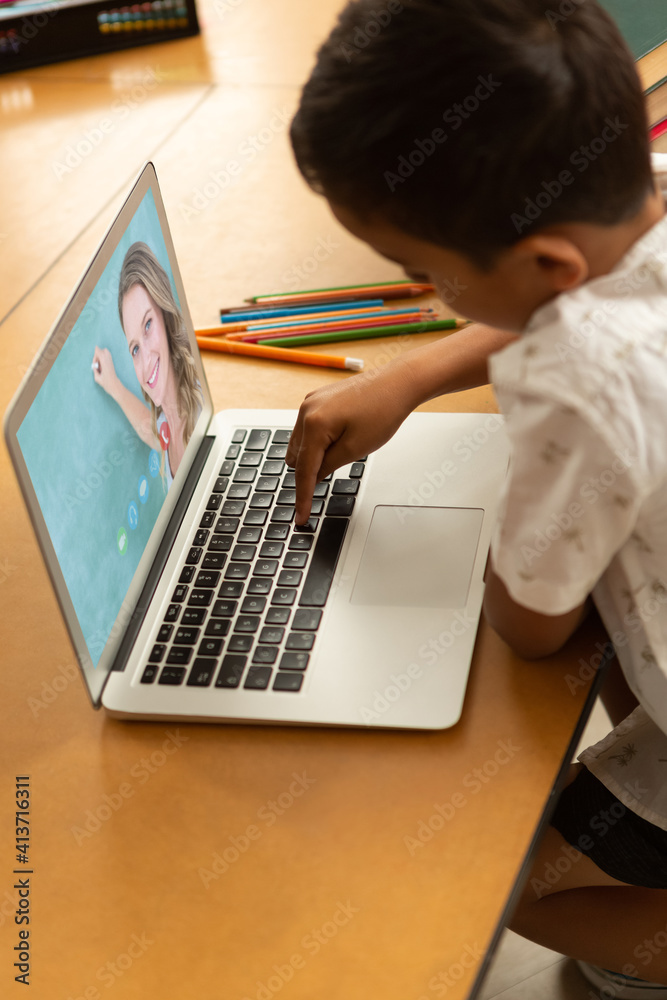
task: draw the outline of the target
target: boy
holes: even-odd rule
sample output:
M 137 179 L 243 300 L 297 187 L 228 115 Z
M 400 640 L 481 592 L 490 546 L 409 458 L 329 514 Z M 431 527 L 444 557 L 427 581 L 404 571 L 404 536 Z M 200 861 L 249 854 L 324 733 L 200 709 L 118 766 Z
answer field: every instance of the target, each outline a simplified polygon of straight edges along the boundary
M 386 442 L 413 408 L 433 396 L 493 381 L 513 450 L 498 527 L 492 543 L 484 610 L 490 623 L 519 655 L 533 659 L 556 652 L 576 630 L 594 601 L 602 617 L 638 707 L 611 735 L 584 754 L 558 805 L 511 924 L 520 933 L 579 960 L 584 973 L 613 997 L 666 996 L 667 958 L 667 504 L 667 223 L 663 192 L 667 175 L 652 176 L 643 98 L 634 63 L 612 21 L 594 0 L 578 0 L 564 13 L 541 0 L 393 0 L 378 11 L 376 0 L 351 2 L 321 51 L 291 129 L 297 163 L 310 186 L 325 195 L 340 223 L 413 276 L 432 281 L 456 311 L 480 322 L 437 343 L 412 350 L 384 369 L 314 392 L 302 404 L 286 458 L 296 471 L 298 523 L 306 521 L 315 481 Z M 554 885 L 543 878 L 564 857 L 577 859 Z

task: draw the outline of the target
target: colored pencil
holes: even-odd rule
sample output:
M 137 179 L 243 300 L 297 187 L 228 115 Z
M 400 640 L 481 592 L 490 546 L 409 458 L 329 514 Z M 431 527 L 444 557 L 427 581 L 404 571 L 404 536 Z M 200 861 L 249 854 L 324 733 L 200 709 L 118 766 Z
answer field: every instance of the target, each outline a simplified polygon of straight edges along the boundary
M 345 297 L 351 299 L 363 296 L 380 295 L 384 298 L 404 298 L 413 297 L 435 290 L 434 285 L 409 281 L 394 281 L 390 282 L 340 287 L 327 289 L 314 289 L 296 293 L 277 293 L 269 295 L 255 296 L 245 301 L 263 305 L 271 303 L 284 304 L 304 304 L 310 302 L 339 300 Z
M 282 317 L 274 322 L 265 319 L 223 323 L 217 326 L 197 329 L 196 333 L 203 336 L 212 336 L 229 335 L 244 332 L 302 329 L 311 326 L 328 325 L 343 322 L 356 321 L 360 323 L 385 317 L 388 321 L 393 322 L 394 317 L 411 316 L 417 318 L 435 315 L 435 310 L 419 308 L 415 305 L 392 309 L 347 310 L 331 313 L 314 313 L 303 316 Z
M 382 298 L 366 299 L 344 300 L 327 304 L 315 304 L 289 307 L 283 307 L 279 304 L 273 306 L 268 304 L 262 308 L 250 305 L 220 309 L 221 323 L 232 322 L 242 319 L 246 320 L 278 317 L 284 315 L 304 314 L 320 311 L 337 311 L 353 307 L 360 309 L 383 307 L 384 303 Z
M 279 360 L 312 365 L 345 369 L 353 371 L 361 371 L 364 366 L 363 360 L 355 358 L 298 351 L 270 346 L 232 342 L 224 338 L 216 339 L 211 339 L 204 337 L 197 337 L 197 342 L 200 348 L 230 354 L 235 354 L 271 360 Z
M 331 342 L 350 340 L 357 340 L 402 334 L 422 333 L 440 330 L 455 330 L 468 322 L 455 319 L 443 319 L 416 323 L 388 325 L 389 326 L 316 334 L 312 333 L 298 336 L 277 338 L 265 337 L 257 342 L 267 346 L 279 342 L 283 347 L 288 348 Z
M 260 330 L 255 329 L 227 334 L 227 339 L 246 342 L 257 342 L 269 338 L 277 340 L 300 335 L 316 335 L 341 331 L 362 331 L 376 327 L 397 326 L 426 321 L 420 312 L 409 312 L 405 314 L 393 317 L 379 317 L 375 319 L 353 320 L 343 320 L 333 323 L 320 323 L 312 325 L 300 325 L 283 328 L 277 328 L 273 327 Z

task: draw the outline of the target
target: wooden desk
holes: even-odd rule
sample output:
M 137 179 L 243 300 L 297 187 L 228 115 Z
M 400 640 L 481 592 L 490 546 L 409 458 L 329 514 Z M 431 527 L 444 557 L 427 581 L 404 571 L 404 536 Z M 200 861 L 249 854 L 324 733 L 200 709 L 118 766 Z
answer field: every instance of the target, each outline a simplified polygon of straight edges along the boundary
M 441 995 L 464 1000 L 478 975 L 582 713 L 595 634 L 591 629 L 560 656 L 538 666 L 516 660 L 485 624 L 480 630 L 462 722 L 451 730 L 435 734 L 117 723 L 90 709 L 3 445 L 0 458 L 2 533 L 0 555 L 2 732 L 0 736 L 0 940 L 2 996 L 23 996 L 12 965 L 19 928 L 12 921 L 18 898 L 14 883 L 14 776 L 31 775 L 31 996 L 37 1000 L 114 997 L 124 1000 L 265 1000 L 276 995 L 294 1000 L 416 1000 Z M 386 278 L 399 272 L 344 233 L 296 175 L 281 121 L 294 109 L 315 48 L 332 22 L 340 0 L 312 4 L 247 1 L 202 5 L 203 38 L 55 66 L 0 80 L 3 131 L 0 242 L 0 403 L 2 411 L 145 157 L 156 161 L 195 324 L 211 323 L 219 306 L 256 292 Z M 211 355 L 205 361 L 216 405 L 296 407 L 309 389 L 345 373 Z M 247 139 L 273 125 L 273 133 L 227 187 L 221 172 Z M 495 410 L 493 393 L 485 388 L 428 404 L 431 409 Z M 354 345 L 370 368 L 417 343 L 389 340 Z M 220 189 L 197 198 L 214 174 Z

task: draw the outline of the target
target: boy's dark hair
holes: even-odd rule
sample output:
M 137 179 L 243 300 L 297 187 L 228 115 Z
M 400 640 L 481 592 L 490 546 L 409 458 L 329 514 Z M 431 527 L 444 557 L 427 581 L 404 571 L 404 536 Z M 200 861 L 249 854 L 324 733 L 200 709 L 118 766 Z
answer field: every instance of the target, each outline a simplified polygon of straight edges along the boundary
M 576 221 L 610 226 L 636 214 L 652 187 L 644 98 L 634 62 L 612 18 L 593 0 L 568 0 L 567 5 L 551 0 L 354 0 L 342 11 L 337 25 L 321 49 L 290 131 L 298 166 L 312 188 L 366 220 L 377 214 L 411 235 L 465 254 L 480 267 L 490 267 L 496 254 L 529 233 L 549 225 Z

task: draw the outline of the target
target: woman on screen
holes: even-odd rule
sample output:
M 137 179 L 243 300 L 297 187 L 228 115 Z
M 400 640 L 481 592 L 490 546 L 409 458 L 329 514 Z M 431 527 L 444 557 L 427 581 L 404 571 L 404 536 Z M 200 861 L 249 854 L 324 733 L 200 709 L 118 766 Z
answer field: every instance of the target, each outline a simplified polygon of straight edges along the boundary
M 161 472 L 169 487 L 178 469 L 202 406 L 201 390 L 184 323 L 167 274 L 146 243 L 137 242 L 130 247 L 124 259 L 119 280 L 118 307 L 121 324 L 134 365 L 135 373 L 148 407 L 144 406 L 134 393 L 124 386 L 116 374 L 111 353 L 108 349 L 96 347 L 93 360 L 94 379 L 118 404 L 138 435 L 148 446 L 162 451 Z

